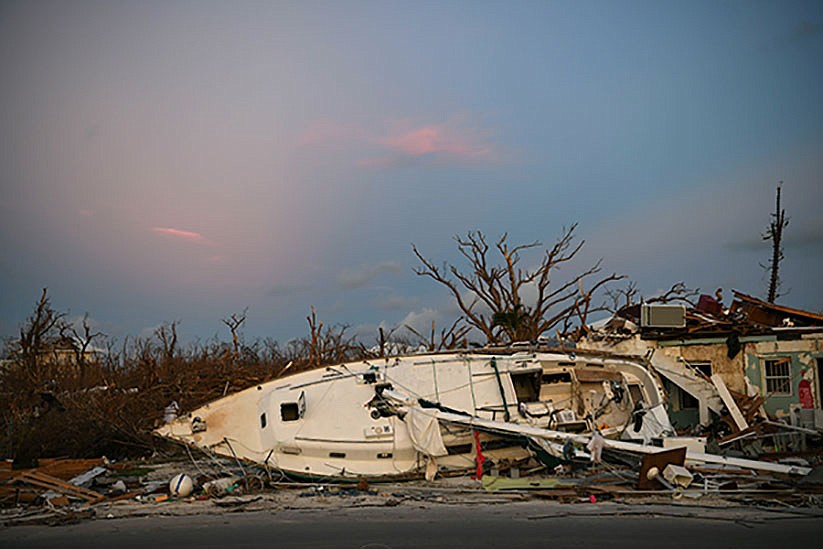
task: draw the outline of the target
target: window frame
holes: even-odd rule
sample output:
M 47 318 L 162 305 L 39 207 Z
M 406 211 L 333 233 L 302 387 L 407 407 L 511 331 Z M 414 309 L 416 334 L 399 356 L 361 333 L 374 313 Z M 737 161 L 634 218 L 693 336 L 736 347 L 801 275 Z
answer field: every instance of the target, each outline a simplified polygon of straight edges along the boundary
M 769 395 L 781 397 L 789 397 L 793 396 L 792 378 L 792 362 L 790 357 L 776 357 L 772 358 L 763 358 L 763 377 L 765 392 Z M 777 373 L 773 370 L 777 367 L 785 368 L 785 373 L 781 371 Z

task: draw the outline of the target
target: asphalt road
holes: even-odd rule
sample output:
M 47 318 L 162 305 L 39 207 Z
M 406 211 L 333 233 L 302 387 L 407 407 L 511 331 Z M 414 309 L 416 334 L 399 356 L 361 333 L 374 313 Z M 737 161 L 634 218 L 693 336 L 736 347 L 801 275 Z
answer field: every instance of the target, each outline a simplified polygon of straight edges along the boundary
M 67 526 L 15 526 L 0 530 L 0 548 L 99 547 L 152 549 L 161 547 L 234 548 L 331 548 L 374 549 L 482 547 L 519 548 L 549 547 L 554 548 L 596 549 L 612 547 L 696 548 L 713 547 L 776 548 L 790 543 L 792 547 L 819 547 L 823 536 L 823 518 L 783 512 L 765 512 L 716 509 L 579 505 L 567 506 L 530 502 L 521 504 L 342 509 L 332 510 L 253 512 L 115 519 L 98 519 Z

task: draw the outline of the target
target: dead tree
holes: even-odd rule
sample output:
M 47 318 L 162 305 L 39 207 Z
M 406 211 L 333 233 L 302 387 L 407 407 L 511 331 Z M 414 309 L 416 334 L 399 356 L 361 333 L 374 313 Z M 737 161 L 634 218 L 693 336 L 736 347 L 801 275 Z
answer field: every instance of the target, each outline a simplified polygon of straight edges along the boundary
M 628 281 L 625 287 L 614 288 L 610 288 L 605 291 L 605 295 L 609 302 L 606 306 L 608 311 L 614 314 L 620 310 L 629 307 L 634 304 L 639 293 L 636 281 Z
M 327 327 L 322 321 L 318 321 L 315 307 L 311 305 L 311 313 L 307 318 L 310 330 L 309 336 L 289 342 L 286 357 L 299 363 L 305 364 L 307 368 L 314 368 L 335 363 L 340 363 L 365 357 L 367 353 L 363 345 L 357 342 L 356 336 L 347 334 L 349 326 L 345 324 L 337 324 Z M 305 361 L 308 354 L 308 362 Z
M 172 360 L 176 354 L 177 348 L 178 337 L 176 328 L 180 321 L 173 321 L 170 323 L 163 323 L 154 331 L 163 346 L 163 355 L 166 360 Z
M 311 309 L 311 314 L 307 318 L 310 330 L 309 355 L 309 361 L 310 367 L 314 368 L 319 367 L 320 363 L 321 353 L 320 344 L 323 327 L 323 322 L 317 320 L 315 307 L 312 304 Z
M 783 294 L 778 293 L 781 283 L 779 276 L 779 266 L 784 257 L 782 245 L 782 238 L 783 230 L 789 225 L 789 220 L 785 216 L 785 210 L 781 209 L 781 186 L 783 182 L 781 181 L 778 186 L 776 192 L 776 203 L 775 212 L 771 214 L 771 220 L 768 229 L 762 235 L 763 240 L 768 241 L 770 240 L 772 244 L 772 252 L 770 261 L 766 265 L 762 264 L 760 266 L 769 272 L 769 281 L 767 301 L 772 303 Z
M 413 245 L 413 251 L 423 265 L 416 273 L 430 278 L 443 285 L 451 292 L 469 325 L 479 330 L 490 344 L 535 340 L 542 334 L 561 324 L 577 312 L 592 313 L 590 302 L 592 292 L 609 282 L 622 279 L 621 275 L 613 274 L 599 280 L 587 289 L 582 285 L 601 271 L 601 261 L 555 286 L 552 274 L 573 259 L 586 241 L 574 242 L 576 224 L 565 230 L 552 247 L 545 249 L 538 265 L 532 269 L 520 268 L 521 253 L 542 247 L 540 242 L 509 246 L 507 234 L 503 234 L 495 245 L 495 250 L 503 262 L 494 264 L 484 235 L 480 232 L 470 232 L 464 237 L 455 237 L 460 253 L 470 266 L 466 271 L 447 263 L 439 267 L 429 260 Z M 535 294 L 532 299 L 526 294 Z
M 667 290 L 661 294 L 652 296 L 647 298 L 641 295 L 635 281 L 629 281 L 624 288 L 610 288 L 604 292 L 609 302 L 604 305 L 604 309 L 614 314 L 623 309 L 628 308 L 639 303 L 645 303 L 649 304 L 656 303 L 662 304 L 669 303 L 683 303 L 695 308 L 695 303 L 694 298 L 698 296 L 700 292 L 698 287 L 694 289 L 687 287 L 683 281 L 676 282 Z
M 20 361 L 26 376 L 32 385 L 40 384 L 42 374 L 39 370 L 39 363 L 45 353 L 59 338 L 60 331 L 65 325 L 65 313 L 58 312 L 52 306 L 47 293 L 47 288 L 44 288 L 32 314 L 20 328 L 20 335 L 17 343 Z
M 247 306 L 240 315 L 236 314 L 232 314 L 229 318 L 220 319 L 229 329 L 232 337 L 233 353 L 233 359 L 236 363 L 239 359 L 241 354 L 242 338 L 239 332 L 240 328 L 246 320 L 248 308 Z
M 464 322 L 465 318 L 461 316 L 452 323 L 449 328 L 443 328 L 437 335 L 435 319 L 431 323 L 431 328 L 429 336 L 425 336 L 409 325 L 403 325 L 406 329 L 419 339 L 420 343 L 425 346 L 428 351 L 449 350 L 460 348 L 465 348 L 467 345 L 466 337 L 472 328 Z
M 696 304 L 693 298 L 698 297 L 700 293 L 699 288 L 692 289 L 687 287 L 683 281 L 681 281 L 673 284 L 669 290 L 661 294 L 645 299 L 645 303 L 685 303 L 695 308 Z
M 70 346 L 74 355 L 76 365 L 78 369 L 79 382 L 82 387 L 86 381 L 88 365 L 88 352 L 91 347 L 93 340 L 104 336 L 103 332 L 93 332 L 88 317 L 88 313 L 86 313 L 83 318 L 80 325 L 81 331 L 75 326 L 67 324 L 61 327 L 61 336 Z

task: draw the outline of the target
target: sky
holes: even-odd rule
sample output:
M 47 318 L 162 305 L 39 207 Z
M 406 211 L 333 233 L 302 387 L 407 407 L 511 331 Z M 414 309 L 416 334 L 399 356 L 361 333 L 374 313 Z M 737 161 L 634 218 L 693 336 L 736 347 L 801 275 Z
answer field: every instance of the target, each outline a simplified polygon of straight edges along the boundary
M 823 1 L 372 1 L 46 1 L 0 2 L 0 335 L 14 335 L 46 286 L 55 307 L 76 319 L 87 313 L 95 327 L 114 337 L 148 335 L 162 322 L 179 321 L 181 335 L 190 340 L 229 336 L 220 319 L 247 310 L 246 338 L 269 337 L 282 342 L 305 334 L 311 304 L 325 324 L 347 324 L 368 342 L 379 327 L 448 325 L 457 311 L 446 289 L 416 274 L 412 243 L 434 262 L 460 262 L 453 236 L 480 229 L 492 240 L 507 232 L 512 243 L 539 241 L 549 245 L 573 222 L 585 245 L 575 261 L 557 273 L 558 281 L 602 258 L 604 271 L 625 274 L 649 297 L 679 281 L 710 294 L 722 287 L 728 304 L 732 288 L 758 296 L 765 294 L 769 243 L 762 240 L 780 180 L 789 224 L 785 234 L 784 305 L 823 311 Z M 540 257 L 526 254 L 522 266 L 535 265 Z

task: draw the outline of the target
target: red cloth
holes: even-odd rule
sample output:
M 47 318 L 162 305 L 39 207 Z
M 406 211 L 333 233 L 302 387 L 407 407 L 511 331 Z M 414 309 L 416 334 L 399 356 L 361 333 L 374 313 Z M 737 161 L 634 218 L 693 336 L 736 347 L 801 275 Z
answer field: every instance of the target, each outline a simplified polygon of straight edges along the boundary
M 473 478 L 478 480 L 482 479 L 483 475 L 483 465 L 485 458 L 482 453 L 481 445 L 479 437 L 479 432 L 475 431 L 473 432 L 475 440 L 476 454 L 475 461 L 476 459 L 476 473 Z

